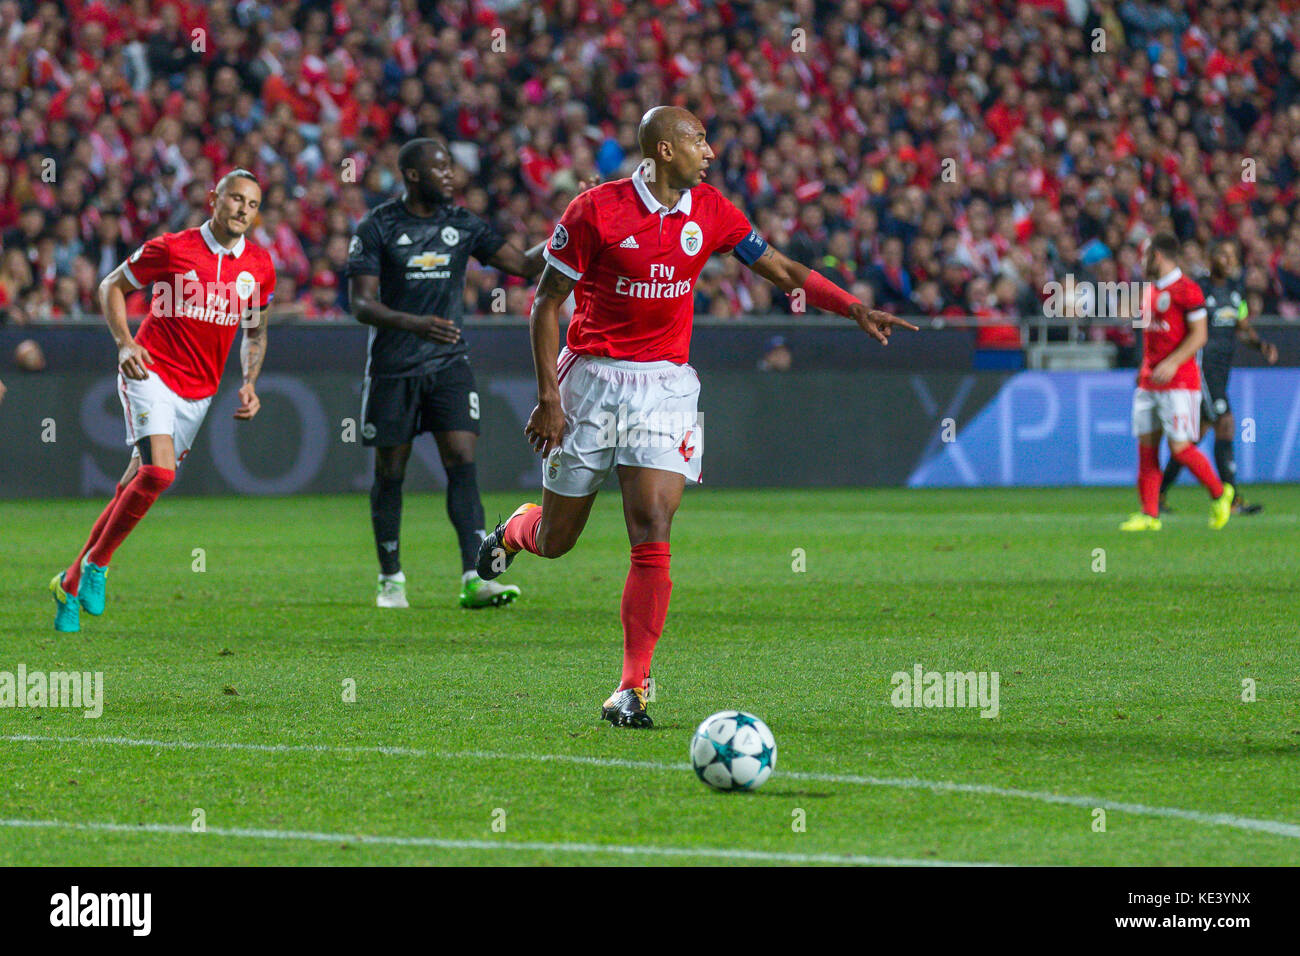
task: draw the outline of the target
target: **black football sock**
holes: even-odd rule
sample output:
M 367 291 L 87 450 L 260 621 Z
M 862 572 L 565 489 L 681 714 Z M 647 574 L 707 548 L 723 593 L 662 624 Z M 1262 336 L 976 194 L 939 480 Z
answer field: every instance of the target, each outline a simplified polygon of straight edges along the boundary
M 396 574 L 401 570 L 399 541 L 402 505 L 402 480 L 376 476 L 370 494 L 372 523 L 378 558 L 382 574 Z
M 446 468 L 447 482 L 446 502 L 448 515 L 457 533 L 462 560 L 462 572 L 474 569 L 484 530 L 484 512 L 478 490 L 476 464 L 472 462 Z
M 1174 484 L 1181 473 L 1183 466 L 1172 454 L 1164 470 L 1160 487 L 1160 496 L 1163 498 L 1170 487 Z
M 1216 437 L 1214 444 L 1214 454 L 1216 466 L 1221 481 L 1236 485 L 1237 481 L 1233 439 L 1224 439 Z

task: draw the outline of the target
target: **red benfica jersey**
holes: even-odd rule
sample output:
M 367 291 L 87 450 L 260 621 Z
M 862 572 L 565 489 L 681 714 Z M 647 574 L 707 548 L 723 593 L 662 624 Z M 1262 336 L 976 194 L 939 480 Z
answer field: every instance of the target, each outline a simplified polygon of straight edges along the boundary
M 241 318 L 254 306 L 265 308 L 272 299 L 277 275 L 268 252 L 241 236 L 232 250 L 223 249 L 206 223 L 200 227 L 152 238 L 128 258 L 123 273 L 137 289 L 154 284 L 149 312 L 134 339 L 151 354 L 154 363 L 146 368 L 157 374 L 170 389 L 185 399 L 198 400 L 215 394 Z
M 577 282 L 574 291 L 576 308 L 568 328 L 567 346 L 574 353 L 643 362 L 666 360 L 683 365 L 688 359 L 693 313 L 693 287 L 711 253 L 730 250 L 747 237 L 752 227 L 744 214 L 707 183 L 685 191 L 671 210 L 654 198 L 638 170 L 632 177 L 600 185 L 578 195 L 568 206 L 544 252 L 548 263 Z
M 1169 382 L 1158 385 L 1151 380 L 1151 373 L 1155 366 L 1174 351 L 1188 334 L 1190 322 L 1206 321 L 1207 314 L 1203 293 L 1195 282 L 1183 275 L 1180 269 L 1175 269 L 1151 285 L 1147 285 L 1143 313 L 1151 319 L 1143 337 L 1143 356 L 1138 387 L 1147 390 L 1201 389 L 1200 373 L 1194 355 L 1183 363 Z

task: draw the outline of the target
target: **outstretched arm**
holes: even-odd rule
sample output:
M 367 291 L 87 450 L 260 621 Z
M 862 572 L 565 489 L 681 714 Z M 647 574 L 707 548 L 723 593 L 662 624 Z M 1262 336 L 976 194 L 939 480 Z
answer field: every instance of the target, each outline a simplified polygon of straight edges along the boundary
M 753 272 L 775 285 L 788 295 L 793 294 L 795 290 L 803 287 L 813 270 L 789 258 L 769 244 L 759 258 L 749 267 Z
M 531 280 L 540 275 L 545 265 L 543 252 L 547 244 L 545 240 L 526 250 L 522 250 L 510 239 L 488 260 L 487 264 L 509 274 Z
M 544 456 L 560 445 L 565 423 L 560 401 L 556 366 L 559 348 L 559 311 L 576 282 L 551 265 L 547 265 L 542 275 L 534 300 L 530 316 L 530 332 L 538 390 L 538 402 L 525 427 L 525 435 L 535 451 Z
M 488 260 L 487 264 L 509 274 L 531 280 L 540 275 L 545 265 L 543 253 L 547 245 L 547 239 L 526 250 L 522 250 L 513 240 L 507 239 L 506 243 Z M 599 184 L 599 177 L 593 176 L 579 180 L 577 190 L 579 194 Z
M 753 272 L 767 280 L 790 296 L 802 290 L 807 304 L 852 319 L 858 326 L 886 346 L 894 325 L 917 331 L 916 326 L 887 312 L 871 309 L 815 271 L 790 259 L 769 244 L 766 249 L 749 267 Z

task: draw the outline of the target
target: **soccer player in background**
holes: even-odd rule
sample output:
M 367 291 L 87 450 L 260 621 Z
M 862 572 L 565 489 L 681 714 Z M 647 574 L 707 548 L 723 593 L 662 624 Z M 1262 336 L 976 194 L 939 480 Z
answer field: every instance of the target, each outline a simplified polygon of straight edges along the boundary
M 478 490 L 475 454 L 481 409 L 462 327 L 465 275 L 470 256 L 509 274 L 531 279 L 542 272 L 545 241 L 524 252 L 491 225 L 453 202 L 453 168 L 449 147 L 439 138 L 423 138 L 405 143 L 397 157 L 405 195 L 378 205 L 362 219 L 349 246 L 349 300 L 357 321 L 370 326 L 361 413 L 363 445 L 376 447 L 373 484 L 370 495 L 372 525 L 380 568 L 376 594 L 377 607 L 409 607 L 400 556 L 402 487 L 413 440 L 424 431 L 433 433 L 447 478 L 446 506 L 458 539 L 462 568 L 459 604 L 467 609 L 506 605 L 519 596 L 520 588 L 481 579 L 475 571 L 476 556 L 485 534 L 483 508 Z
M 631 551 L 631 565 L 621 603 L 624 649 L 621 682 L 602 707 L 602 718 L 619 727 L 651 727 L 645 694 L 654 648 L 664 628 L 671 590 L 669 536 L 686 480 L 700 481 L 704 440 L 697 414 L 699 379 L 687 361 L 693 316 L 693 287 L 706 261 L 713 252 L 730 251 L 752 271 L 809 305 L 849 317 L 885 345 L 894 325 L 916 328 L 887 313 L 871 310 L 821 275 L 785 257 L 755 232 L 744 214 L 703 180 L 714 156 L 700 120 L 683 108 L 660 106 L 645 113 L 637 133 L 644 160 L 633 176 L 586 191 L 571 202 L 551 238 L 529 321 L 539 398 L 524 430 L 530 443 L 543 457 L 543 505 L 524 504 L 486 538 L 479 551 L 478 571 L 486 580 L 502 572 L 521 550 L 553 559 L 570 551 L 584 528 L 598 489 L 613 468 L 617 471 Z M 570 291 L 577 301 L 564 349 L 560 349 L 558 316 Z
M 1162 433 L 1167 437 L 1172 458 L 1188 468 L 1209 492 L 1211 499 L 1209 527 L 1220 530 L 1229 520 L 1234 493 L 1232 484 L 1223 484 L 1195 443 L 1199 436 L 1201 381 L 1195 355 L 1207 340 L 1205 300 L 1201 290 L 1178 266 L 1178 241 L 1171 233 L 1157 233 L 1150 241 L 1145 266 L 1148 279 L 1142 312 L 1149 321 L 1143 336 L 1143 356 L 1132 408 L 1133 431 L 1139 446 L 1138 491 L 1142 509 L 1120 525 L 1122 531 L 1160 531 L 1159 506 L 1161 474 L 1157 450 Z
M 1261 353 L 1268 364 L 1275 364 L 1278 357 L 1277 347 L 1264 341 L 1250 323 L 1236 244 L 1228 239 L 1211 248 L 1209 281 L 1205 290 L 1205 303 L 1208 313 L 1208 338 L 1201 354 L 1201 369 L 1203 380 L 1201 411 L 1202 428 L 1213 425 L 1215 463 L 1220 479 L 1234 486 L 1233 513 L 1250 514 L 1259 512 L 1263 507 L 1257 503 L 1246 503 L 1237 482 L 1234 450 L 1235 422 L 1228 396 L 1228 380 L 1237 340 L 1241 339 Z M 1168 510 L 1165 500 L 1166 493 L 1178 478 L 1183 466 L 1176 458 L 1171 457 L 1165 467 L 1160 490 L 1161 511 Z
M 276 273 L 269 253 L 244 237 L 260 211 L 261 189 L 251 172 L 238 168 L 224 175 L 208 196 L 213 215 L 203 226 L 150 239 L 104 279 L 98 288 L 101 306 L 118 350 L 118 390 L 124 412 L 127 444 L 133 448 L 129 465 L 76 560 L 49 583 L 55 603 L 55 630 L 69 632 L 80 631 L 80 610 L 102 615 L 106 600 L 106 576 L 115 551 L 175 477 L 175 471 L 191 447 L 217 389 L 238 327 L 244 327 L 240 353 L 243 376 L 235 419 L 251 420 L 261 407 L 255 387 L 265 357 L 267 342 L 267 308 L 274 294 Z M 157 283 L 148 314 L 133 338 L 127 321 L 126 294 Z

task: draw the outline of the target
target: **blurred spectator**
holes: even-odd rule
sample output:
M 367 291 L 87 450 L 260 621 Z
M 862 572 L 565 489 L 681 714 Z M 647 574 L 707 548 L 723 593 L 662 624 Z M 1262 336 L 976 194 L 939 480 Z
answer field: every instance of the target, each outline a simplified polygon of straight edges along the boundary
M 21 300 L 27 290 L 34 286 L 32 270 L 25 253 L 21 247 L 7 249 L 0 258 L 0 308 L 8 313 L 11 321 L 18 323 L 26 322 L 28 318 L 21 304 Z
M 13 354 L 13 362 L 22 370 L 28 372 L 40 372 L 46 368 L 46 361 L 43 351 L 35 340 L 27 339 L 22 341 L 17 345 Z
M 938 316 L 942 313 L 944 305 L 938 282 L 933 279 L 927 279 L 918 286 L 916 293 L 913 297 L 913 312 L 919 315 L 933 318 Z
M 872 278 L 880 308 L 898 313 L 906 313 L 914 309 L 912 279 L 904 263 L 904 243 L 899 237 L 890 237 L 883 242 L 880 255 L 874 266 Z
M 789 371 L 792 365 L 792 354 L 786 339 L 782 336 L 774 336 L 767 344 L 767 350 L 758 363 L 758 371 L 769 371 L 784 372 Z
M 324 270 L 318 272 L 312 277 L 308 296 L 304 304 L 302 313 L 304 318 L 322 320 L 340 320 L 347 316 L 338 304 L 338 280 L 332 271 Z

